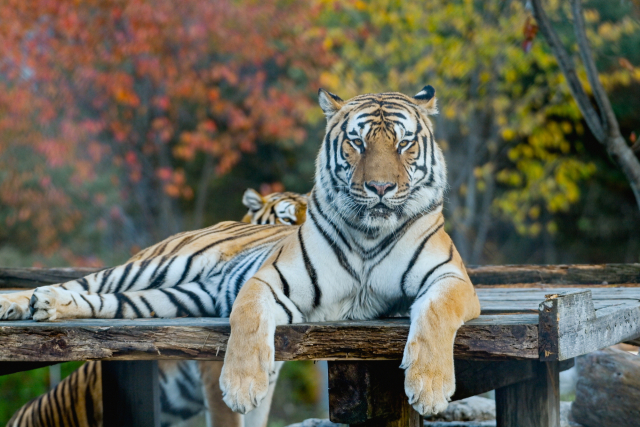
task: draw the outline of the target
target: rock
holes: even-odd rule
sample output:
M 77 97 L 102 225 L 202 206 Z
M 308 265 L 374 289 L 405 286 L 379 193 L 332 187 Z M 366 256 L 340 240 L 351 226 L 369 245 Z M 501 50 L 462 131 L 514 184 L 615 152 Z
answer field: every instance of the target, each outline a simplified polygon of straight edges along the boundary
M 578 379 L 576 387 L 576 398 L 572 407 L 572 414 L 575 421 L 586 427 L 633 427 L 639 425 L 640 415 L 640 358 L 636 355 L 620 350 L 610 348 L 591 353 L 578 358 L 576 363 Z
M 286 427 L 341 427 L 344 425 L 333 423 L 326 419 L 318 419 L 312 418 L 314 419 L 308 419 L 300 423 L 293 424 Z
M 496 420 L 495 400 L 482 397 L 475 396 L 450 403 L 445 411 L 434 416 L 426 418 L 429 421 L 481 421 Z

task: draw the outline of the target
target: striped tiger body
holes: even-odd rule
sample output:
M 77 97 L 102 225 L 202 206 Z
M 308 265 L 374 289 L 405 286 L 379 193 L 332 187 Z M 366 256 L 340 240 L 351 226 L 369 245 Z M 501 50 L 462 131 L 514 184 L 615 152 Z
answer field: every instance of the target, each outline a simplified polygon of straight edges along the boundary
M 369 319 L 410 310 L 411 325 L 402 365 L 405 370 L 405 391 L 413 407 L 423 415 L 442 411 L 454 391 L 453 350 L 454 335 L 463 322 L 479 315 L 480 305 L 461 259 L 444 228 L 442 205 L 446 182 L 445 160 L 434 138 L 428 115 L 436 112 L 435 90 L 429 85 L 412 98 L 399 93 L 366 94 L 345 101 L 323 90 L 319 94 L 320 105 L 327 118 L 327 130 L 316 163 L 315 185 L 309 196 L 306 222 L 300 226 L 254 225 L 227 223 L 174 236 L 142 252 L 136 260 L 59 286 L 36 288 L 30 302 L 30 312 L 35 320 L 87 317 L 113 318 L 126 317 L 230 315 L 231 331 L 220 380 L 224 400 L 234 412 L 264 411 L 260 403 L 271 394 L 270 379 L 276 371 L 273 342 L 276 325 L 306 321 L 333 321 L 347 319 Z
M 49 392 L 25 404 L 9 421 L 8 427 L 53 427 L 69 425 L 76 425 L 80 427 L 102 427 L 102 388 L 101 361 L 86 363 Z M 241 419 L 229 419 L 229 414 L 216 402 L 210 397 L 217 392 L 221 362 L 206 362 L 158 360 L 161 411 L 160 418 L 162 427 L 178 424 L 199 414 L 209 406 L 218 406 L 215 414 L 211 415 L 214 426 L 226 426 L 241 425 Z M 242 202 L 249 210 L 243 218 L 243 222 L 256 224 L 266 222 L 272 224 L 289 224 L 298 225 L 304 222 L 307 202 L 306 196 L 289 192 L 276 192 L 263 197 L 253 189 L 247 189 L 243 196 Z M 137 254 L 131 259 L 137 259 L 142 254 Z M 209 402 L 205 402 L 205 398 L 209 398 Z

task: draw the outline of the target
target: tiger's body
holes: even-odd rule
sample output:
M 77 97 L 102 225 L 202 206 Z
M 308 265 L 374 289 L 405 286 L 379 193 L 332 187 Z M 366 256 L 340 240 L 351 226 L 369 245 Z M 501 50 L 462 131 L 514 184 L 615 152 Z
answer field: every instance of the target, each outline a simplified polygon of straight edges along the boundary
M 92 361 L 85 364 L 49 392 L 25 404 L 9 421 L 7 427 L 58 427 L 68 425 L 75 425 L 79 427 L 98 427 L 103 426 L 101 361 Z M 211 396 L 217 392 L 221 362 L 208 362 L 160 360 L 158 363 L 161 407 L 160 420 L 163 427 L 175 425 L 198 415 L 210 406 L 220 406 L 213 402 L 205 402 L 205 395 Z M 287 224 L 300 225 L 306 218 L 307 196 L 289 192 L 273 193 L 263 197 L 253 189 L 247 189 L 243 197 L 243 203 L 249 210 L 243 218 L 243 222 L 255 224 Z M 227 418 L 238 418 L 218 408 L 210 423 L 219 426 L 231 427 L 238 424 L 240 420 Z M 205 393 L 202 387 L 211 387 L 215 389 Z M 136 254 L 132 259 L 136 259 L 140 254 Z M 221 402 L 221 397 L 217 397 L 217 402 Z
M 43 320 L 86 317 L 117 318 L 192 316 L 230 316 L 231 331 L 220 380 L 224 401 L 235 413 L 264 412 L 261 402 L 271 396 L 270 379 L 278 369 L 274 359 L 274 334 L 276 325 L 306 321 L 333 321 L 347 319 L 369 319 L 410 310 L 411 325 L 402 365 L 405 369 L 405 390 L 412 406 L 423 415 L 442 411 L 454 391 L 453 344 L 456 332 L 463 322 L 479 315 L 479 302 L 461 259 L 443 226 L 442 206 L 446 182 L 446 168 L 442 154 L 435 141 L 428 115 L 435 112 L 435 91 L 429 85 L 414 97 L 393 93 L 361 95 L 346 102 L 328 92 L 320 91 L 320 104 L 327 117 L 327 132 L 317 159 L 315 185 L 310 195 L 306 222 L 300 226 L 267 226 L 227 223 L 174 236 L 146 250 L 127 264 L 57 286 L 36 288 L 28 306 L 34 319 Z

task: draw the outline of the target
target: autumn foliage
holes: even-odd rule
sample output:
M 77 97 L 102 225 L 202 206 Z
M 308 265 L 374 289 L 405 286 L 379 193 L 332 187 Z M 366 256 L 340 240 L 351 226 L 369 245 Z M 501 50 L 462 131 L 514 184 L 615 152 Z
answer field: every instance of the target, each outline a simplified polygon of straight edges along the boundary
M 135 228 L 135 241 L 125 242 L 130 246 L 147 244 L 185 227 L 177 205 L 181 200 L 198 205 L 197 198 L 207 197 L 206 186 L 193 185 L 205 174 L 226 174 L 244 153 L 254 151 L 257 144 L 304 140 L 307 109 L 313 104 L 310 95 L 317 89 L 316 71 L 329 67 L 332 57 L 322 44 L 323 34 L 312 22 L 320 9 L 307 2 L 272 0 L 250 1 L 147 0 L 4 0 L 0 6 L 0 231 L 0 242 L 9 235 L 20 235 L 33 241 L 33 248 L 49 254 L 62 248 L 65 237 L 81 226 L 98 232 L 116 221 L 119 229 Z M 86 209 L 76 208 L 82 200 Z

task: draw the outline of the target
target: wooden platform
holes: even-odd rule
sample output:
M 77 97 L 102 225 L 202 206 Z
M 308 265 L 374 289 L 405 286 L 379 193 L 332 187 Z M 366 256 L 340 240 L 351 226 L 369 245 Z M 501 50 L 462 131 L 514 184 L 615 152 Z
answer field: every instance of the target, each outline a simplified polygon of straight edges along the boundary
M 528 426 L 557 427 L 559 406 L 558 372 L 570 365 L 574 357 L 608 346 L 640 337 L 640 264 L 592 266 L 508 266 L 473 268 L 469 270 L 481 301 L 482 315 L 464 325 L 457 334 L 455 345 L 457 388 L 456 399 L 495 389 L 498 408 L 498 426 Z M 402 388 L 402 372 L 398 369 L 409 327 L 407 318 L 391 318 L 382 320 L 300 324 L 277 327 L 276 336 L 276 360 L 330 360 L 331 412 L 333 421 L 362 426 L 418 426 L 419 420 L 407 405 Z M 28 368 L 30 363 L 49 363 L 73 360 L 103 360 L 107 361 L 173 359 L 223 360 L 230 329 L 227 319 L 197 318 L 178 319 L 84 320 L 38 323 L 32 321 L 0 322 L 0 362 L 23 362 L 0 364 L 0 372 Z M 91 271 L 71 269 L 0 269 L 0 289 L 28 288 L 78 277 Z M 127 378 L 122 378 L 122 387 L 127 387 Z

